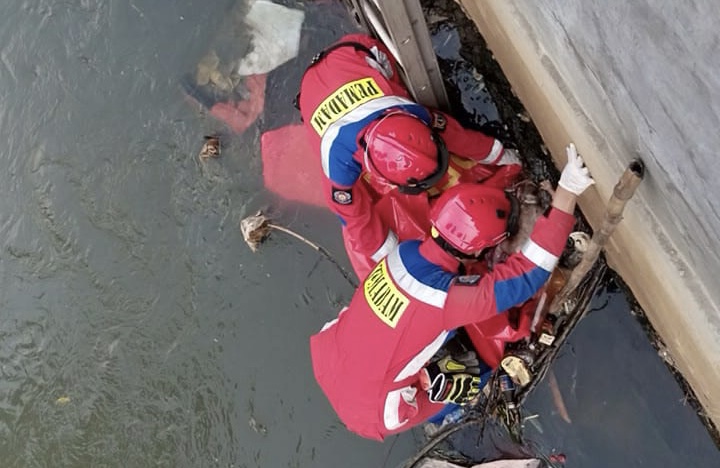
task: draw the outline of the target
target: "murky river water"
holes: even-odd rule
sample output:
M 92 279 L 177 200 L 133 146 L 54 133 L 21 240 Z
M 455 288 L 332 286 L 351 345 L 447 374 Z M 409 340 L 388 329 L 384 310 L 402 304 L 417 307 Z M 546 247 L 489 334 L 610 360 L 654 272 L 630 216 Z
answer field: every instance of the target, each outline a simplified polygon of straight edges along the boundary
M 265 114 L 245 134 L 229 138 L 220 159 L 202 163 L 196 158 L 204 135 L 223 127 L 188 103 L 179 86 L 180 77 L 194 70 L 234 1 L 174 0 L 75 1 L 11 0 L 0 5 L 0 135 L 5 143 L 0 151 L 0 232 L 3 238 L 0 264 L 0 467 L 395 467 L 416 449 L 418 434 L 406 434 L 379 444 L 351 435 L 338 422 L 313 380 L 306 340 L 349 299 L 352 289 L 331 263 L 293 239 L 275 233 L 258 253 L 252 253 L 239 235 L 239 219 L 269 205 L 280 221 L 323 245 L 346 265 L 336 219 L 325 210 L 284 203 L 263 191 L 258 139 L 261 132 L 298 119 L 290 104 L 303 68 L 320 47 L 352 28 L 343 7 L 330 2 L 291 5 L 306 9 L 300 56 L 269 76 Z M 717 452 L 692 414 L 679 400 L 679 391 L 613 293 L 607 310 L 592 315 L 573 338 L 573 348 L 558 362 L 558 380 L 574 385 L 568 404 L 574 425 L 554 424 L 551 407 L 540 390 L 533 403 L 550 416 L 540 418 L 547 448 L 557 447 L 570 455 L 568 466 L 612 466 L 607 462 L 585 463 L 585 459 L 610 460 L 637 447 L 677 464 L 657 466 L 714 466 L 710 464 L 678 464 L 687 457 L 704 462 L 718 459 Z M 639 414 L 636 425 L 627 426 L 628 414 Z M 629 407 L 620 404 L 628 394 L 636 395 Z M 641 369 L 631 365 L 644 352 Z M 574 449 L 583 464 L 571 464 Z M 636 438 L 647 430 L 654 438 Z M 628 339 L 617 330 L 638 335 Z

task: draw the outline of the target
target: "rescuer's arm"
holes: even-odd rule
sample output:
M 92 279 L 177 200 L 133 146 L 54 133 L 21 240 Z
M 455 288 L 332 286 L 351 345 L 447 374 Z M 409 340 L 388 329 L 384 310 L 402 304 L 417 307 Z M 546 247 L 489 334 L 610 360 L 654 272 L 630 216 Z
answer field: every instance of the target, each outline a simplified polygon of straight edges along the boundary
M 385 224 L 374 208 L 374 201 L 365 182 L 361 177 L 351 186 L 340 186 L 329 181 L 324 184 L 329 208 L 338 215 L 343 226 L 346 248 L 359 277 L 364 277 L 375 263 L 381 259 L 397 245 L 398 241 L 397 236 Z
M 560 209 L 553 207 L 547 215 L 539 218 L 529 239 L 519 252 L 511 254 L 504 263 L 496 265 L 492 271 L 480 277 L 461 277 L 450 287 L 444 309 L 446 329 L 452 329 L 489 318 L 529 299 L 546 282 L 558 261 L 575 221 L 573 216 Z
M 552 207 L 546 216 L 539 217 L 529 239 L 519 252 L 510 255 L 505 263 L 496 265 L 493 271 L 481 277 L 459 277 L 449 289 L 444 309 L 446 330 L 489 318 L 529 299 L 547 280 L 554 269 L 561 254 L 575 221 L 573 213 L 578 195 L 594 182 L 572 144 L 567 148 L 568 162 L 561 175 L 560 181 L 553 197 Z
M 385 409 L 383 407 L 384 421 L 384 429 L 381 434 L 383 438 L 389 435 L 407 430 L 417 425 L 425 422 L 431 417 L 439 412 L 445 405 L 441 403 L 436 403 L 429 400 L 428 393 L 414 386 L 396 390 L 386 395 Z
M 448 114 L 435 110 L 431 110 L 433 117 L 433 125 L 442 137 L 449 152 L 459 156 L 477 161 L 482 164 L 499 166 L 506 165 L 521 165 L 521 161 L 514 150 L 506 150 L 500 141 L 481 132 L 463 127 L 458 121 Z

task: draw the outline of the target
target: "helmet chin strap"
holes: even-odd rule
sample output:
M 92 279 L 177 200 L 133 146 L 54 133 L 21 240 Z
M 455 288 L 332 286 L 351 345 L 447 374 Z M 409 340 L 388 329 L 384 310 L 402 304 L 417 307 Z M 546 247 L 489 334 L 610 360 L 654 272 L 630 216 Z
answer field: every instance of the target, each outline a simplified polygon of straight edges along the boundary
M 505 191 L 505 197 L 509 200 L 511 207 L 507 222 L 507 228 L 508 237 L 513 237 L 518 233 L 519 229 L 520 206 L 520 202 L 516 196 L 512 192 Z
M 432 236 L 432 237 L 436 244 L 444 250 L 460 260 L 479 260 L 483 257 L 487 250 L 487 248 L 483 249 L 479 254 L 475 255 L 469 254 L 462 252 L 451 245 L 443 238 L 440 235 Z
M 432 136 L 437 148 L 437 155 L 438 165 L 435 171 L 426 178 L 420 181 L 413 178 L 408 179 L 406 185 L 398 185 L 398 192 L 409 195 L 418 195 L 426 191 L 439 182 L 448 170 L 450 158 L 449 153 L 443 139 L 435 130 L 432 130 Z

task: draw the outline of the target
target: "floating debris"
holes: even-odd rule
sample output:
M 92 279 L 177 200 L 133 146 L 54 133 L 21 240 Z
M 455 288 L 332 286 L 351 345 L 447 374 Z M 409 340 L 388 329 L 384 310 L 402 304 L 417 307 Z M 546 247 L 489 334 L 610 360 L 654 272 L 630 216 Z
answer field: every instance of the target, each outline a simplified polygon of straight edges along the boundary
M 262 424 L 258 422 L 255 418 L 251 416 L 248 421 L 248 423 L 251 429 L 255 432 L 261 435 L 266 435 L 268 431 L 266 427 Z
M 240 227 L 244 239 L 252 251 L 256 252 L 259 246 L 269 235 L 271 230 L 271 226 L 268 219 L 259 210 L 255 215 L 249 216 L 241 220 Z
M 220 140 L 218 135 L 206 135 L 204 137 L 205 141 L 199 154 L 199 158 L 202 160 L 205 160 L 209 158 L 215 158 L 219 156 L 221 152 L 221 145 Z
M 327 256 L 329 255 L 325 249 L 290 229 L 276 224 L 271 223 L 269 219 L 260 211 L 254 215 L 244 218 L 241 222 L 241 231 L 245 240 L 253 251 L 256 251 L 258 246 L 268 237 L 272 228 L 286 233 L 300 240 L 311 247 Z
M 676 368 L 676 364 L 669 351 L 666 346 L 659 342 L 657 342 L 656 345 L 658 349 L 657 353 L 665 362 L 667 364 L 673 368 Z
M 63 406 L 71 402 L 71 398 L 67 396 L 61 396 L 55 400 L 55 404 L 59 406 Z
M 197 85 L 204 86 L 209 84 L 211 75 L 218 67 L 220 63 L 220 59 L 214 50 L 211 50 L 201 59 L 197 66 L 196 79 Z
M 244 25 L 237 25 L 249 33 L 252 49 L 239 62 L 235 68 L 236 73 L 243 76 L 268 73 L 284 63 L 296 57 L 299 51 L 302 25 L 305 13 L 301 10 L 289 8 L 275 3 L 269 0 L 255 0 L 243 19 Z
M 528 423 L 536 429 L 538 433 L 543 434 L 544 432 L 543 428 L 539 421 L 539 416 L 538 414 L 534 414 L 523 418 L 522 423 L 523 427 L 524 426 Z
M 259 210 L 255 215 L 249 216 L 241 220 L 240 227 L 244 239 L 252 251 L 256 252 L 259 246 L 269 235 L 272 229 L 281 231 L 296 238 L 317 251 L 337 267 L 340 272 L 353 287 L 357 287 L 357 283 L 350 275 L 334 258 L 326 249 L 310 240 L 286 227 L 271 223 L 269 219 Z
M 522 111 L 524 112 L 517 113 L 516 116 L 517 118 L 526 123 L 528 123 L 532 122 L 532 121 L 529 115 L 526 111 Z

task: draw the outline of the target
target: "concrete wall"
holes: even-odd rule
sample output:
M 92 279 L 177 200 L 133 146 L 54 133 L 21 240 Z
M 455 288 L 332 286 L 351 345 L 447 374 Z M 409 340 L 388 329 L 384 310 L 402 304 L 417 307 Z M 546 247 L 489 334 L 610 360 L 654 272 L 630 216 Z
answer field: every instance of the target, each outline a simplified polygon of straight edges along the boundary
M 564 146 L 574 140 L 596 180 L 598 186 L 582 197 L 580 206 L 593 225 L 598 226 L 615 182 L 632 158 L 640 157 L 647 166 L 646 176 L 633 200 L 627 205 L 624 219 L 607 248 L 609 263 L 625 280 L 667 345 L 676 365 L 690 383 L 716 425 L 720 425 L 720 242 L 717 234 L 720 230 L 720 103 L 720 4 L 715 0 L 605 0 L 601 2 L 556 0 L 458 0 L 477 25 L 541 133 L 560 168 L 565 163 Z

